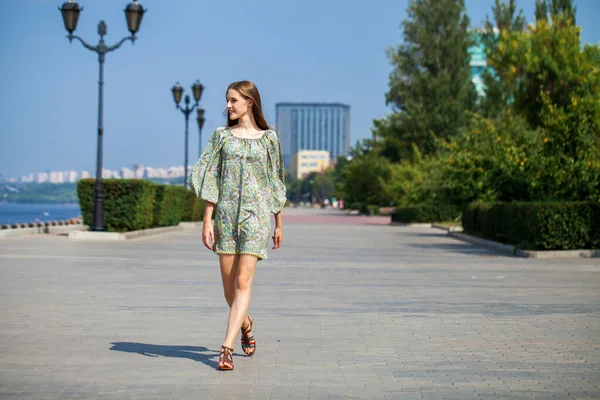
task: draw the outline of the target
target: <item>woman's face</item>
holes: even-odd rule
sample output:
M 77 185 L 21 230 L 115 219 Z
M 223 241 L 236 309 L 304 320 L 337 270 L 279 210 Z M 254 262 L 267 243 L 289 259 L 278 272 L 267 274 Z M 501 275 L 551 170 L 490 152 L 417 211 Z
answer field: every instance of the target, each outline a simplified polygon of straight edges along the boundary
M 238 91 L 234 89 L 229 89 L 226 96 L 227 102 L 227 109 L 229 113 L 229 118 L 232 120 L 238 119 L 244 117 L 251 109 L 251 101 L 244 99 Z

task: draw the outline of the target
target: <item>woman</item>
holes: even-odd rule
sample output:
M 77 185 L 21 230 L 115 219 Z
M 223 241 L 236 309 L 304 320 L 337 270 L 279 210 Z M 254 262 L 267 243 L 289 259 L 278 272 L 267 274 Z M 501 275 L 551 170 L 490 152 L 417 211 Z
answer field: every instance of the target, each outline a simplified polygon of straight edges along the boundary
M 234 367 L 232 357 L 234 343 L 240 329 L 242 334 L 241 343 L 243 351 L 251 357 L 256 349 L 256 342 L 252 334 L 253 319 L 248 315 L 252 283 L 257 261 L 266 258 L 271 224 L 270 213 L 275 214 L 274 249 L 279 249 L 282 241 L 282 223 L 281 212 L 286 200 L 282 157 L 280 144 L 276 133 L 267 125 L 262 112 L 260 96 L 257 87 L 250 81 L 241 81 L 230 84 L 226 93 L 228 119 L 227 125 L 216 129 L 192 171 L 189 182 L 199 198 L 206 201 L 202 239 L 205 246 L 219 255 L 220 266 L 225 297 L 230 309 L 228 324 L 225 339 L 221 348 L 218 369 L 231 371 Z M 213 228 L 213 210 L 215 214 Z

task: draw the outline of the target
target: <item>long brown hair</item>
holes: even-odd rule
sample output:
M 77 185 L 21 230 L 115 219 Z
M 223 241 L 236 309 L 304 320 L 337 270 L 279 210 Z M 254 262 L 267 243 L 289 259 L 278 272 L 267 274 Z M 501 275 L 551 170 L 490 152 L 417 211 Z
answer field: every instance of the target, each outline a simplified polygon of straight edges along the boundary
M 270 128 L 265 119 L 262 110 L 261 100 L 259 92 L 255 84 L 250 81 L 244 80 L 242 81 L 234 82 L 229 85 L 226 92 L 226 97 L 229 90 L 233 89 L 239 92 L 242 97 L 246 100 L 252 100 L 252 110 L 255 121 L 258 127 L 263 130 L 268 130 Z M 227 115 L 227 126 L 230 127 L 235 126 L 238 122 L 237 118 L 234 120 L 230 119 L 228 111 L 224 110 Z

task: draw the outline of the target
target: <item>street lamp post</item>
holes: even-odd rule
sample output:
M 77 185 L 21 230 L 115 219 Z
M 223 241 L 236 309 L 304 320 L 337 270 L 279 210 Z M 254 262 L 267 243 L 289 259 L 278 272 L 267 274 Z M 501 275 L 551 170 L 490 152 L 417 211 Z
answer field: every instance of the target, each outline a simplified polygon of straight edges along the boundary
M 145 10 L 137 0 L 133 0 L 125 9 L 127 25 L 131 35 L 122 39 L 116 44 L 112 46 L 107 46 L 104 41 L 104 37 L 107 32 L 107 26 L 105 22 L 101 20 L 98 25 L 98 32 L 100 39 L 97 46 L 92 46 L 79 37 L 72 34 L 76 30 L 79 14 L 83 9 L 74 0 L 68 0 L 59 9 L 61 12 L 65 28 L 69 33 L 67 37 L 71 43 L 73 39 L 79 40 L 84 47 L 97 53 L 99 57 L 99 88 L 98 121 L 97 157 L 96 180 L 94 194 L 94 207 L 92 224 L 90 229 L 93 231 L 106 231 L 104 220 L 104 194 L 102 182 L 102 160 L 103 150 L 102 146 L 103 132 L 103 67 L 106 54 L 119 48 L 125 41 L 130 40 L 133 44 L 137 38 L 135 35 L 139 30 Z
M 197 108 L 197 119 L 199 131 L 199 142 L 198 147 L 199 145 L 199 150 L 198 157 L 200 157 L 202 152 L 202 129 L 205 121 L 204 114 L 205 110 L 201 108 Z
M 176 104 L 176 108 L 180 110 L 184 114 L 185 120 L 185 141 L 184 146 L 185 150 L 184 161 L 184 170 L 183 185 L 187 188 L 188 170 L 188 134 L 189 116 L 194 109 L 198 107 L 198 103 L 201 97 L 204 88 L 198 80 L 192 85 L 192 90 L 195 102 L 191 107 L 190 104 L 190 99 L 189 95 L 186 95 L 184 100 L 185 104 L 185 108 L 183 108 L 179 105 L 181 101 L 182 95 L 184 90 L 177 81 L 176 85 L 171 89 L 172 91 L 173 97 Z M 202 114 L 203 116 L 203 109 Z

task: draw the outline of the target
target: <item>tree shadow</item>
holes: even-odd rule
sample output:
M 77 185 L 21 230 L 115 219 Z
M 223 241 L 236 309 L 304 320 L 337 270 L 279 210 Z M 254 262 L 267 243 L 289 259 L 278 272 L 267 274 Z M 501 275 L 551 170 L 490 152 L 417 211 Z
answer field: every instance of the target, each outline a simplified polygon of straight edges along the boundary
M 187 358 L 194 361 L 199 362 L 216 369 L 218 365 L 219 351 L 212 350 L 202 346 L 174 345 L 163 345 L 129 342 L 111 342 L 112 346 L 109 350 L 131 353 L 135 353 L 149 357 L 160 357 Z

